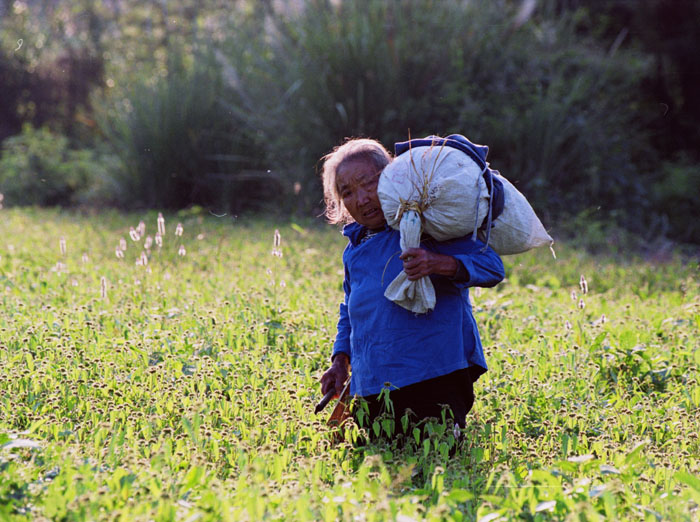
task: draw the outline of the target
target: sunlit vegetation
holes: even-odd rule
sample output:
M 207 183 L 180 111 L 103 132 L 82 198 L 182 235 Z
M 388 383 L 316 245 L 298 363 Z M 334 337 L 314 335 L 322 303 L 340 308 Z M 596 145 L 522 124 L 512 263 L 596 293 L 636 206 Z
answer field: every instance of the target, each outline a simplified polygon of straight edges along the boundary
M 0 210 L 0 518 L 14 520 L 251 520 L 361 520 L 404 519 L 500 520 L 697 519 L 700 500 L 699 457 L 700 389 L 698 385 L 700 309 L 697 262 L 675 258 L 661 265 L 634 258 L 593 257 L 569 244 L 558 245 L 556 261 L 545 251 L 506 258 L 507 280 L 494 289 L 474 291 L 472 297 L 491 369 L 476 385 L 477 403 L 459 440 L 440 422 L 423 425 L 401 447 L 385 441 L 357 447 L 351 441 L 358 428 L 351 425 L 336 446 L 324 421 L 328 413 L 312 414 L 320 394 L 318 378 L 328 364 L 341 290 L 343 237 L 334 229 L 315 223 L 242 220 L 195 212 L 165 216 L 159 241 L 157 213 L 79 215 L 48 211 Z M 275 228 L 282 235 L 279 251 L 272 252 Z

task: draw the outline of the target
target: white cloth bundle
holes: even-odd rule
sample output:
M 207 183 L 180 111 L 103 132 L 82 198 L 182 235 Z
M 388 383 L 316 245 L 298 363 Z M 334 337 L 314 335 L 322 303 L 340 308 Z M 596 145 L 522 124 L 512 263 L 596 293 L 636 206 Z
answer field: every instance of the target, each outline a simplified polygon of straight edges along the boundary
M 381 174 L 378 186 L 378 195 L 386 221 L 392 227 L 400 230 L 402 251 L 419 247 L 423 230 L 439 242 L 475 233 L 489 212 L 489 190 L 483 175 L 488 167 L 482 168 L 469 156 L 456 148 L 435 144 L 431 146 L 415 147 L 397 157 Z M 504 186 L 504 210 L 494 222 L 488 242 L 498 254 L 511 254 L 552 243 L 552 239 L 547 233 L 524 196 L 500 174 L 498 178 Z M 428 277 L 413 282 L 408 280 L 403 270 L 386 289 L 385 296 L 405 308 L 416 313 L 425 313 L 435 307 L 435 291 Z

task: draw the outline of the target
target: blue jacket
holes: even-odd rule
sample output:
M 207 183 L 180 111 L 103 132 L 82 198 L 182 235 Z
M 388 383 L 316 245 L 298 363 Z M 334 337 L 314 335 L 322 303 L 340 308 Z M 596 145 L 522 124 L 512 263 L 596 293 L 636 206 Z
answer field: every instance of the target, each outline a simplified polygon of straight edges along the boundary
M 399 232 L 388 227 L 364 242 L 359 242 L 367 230 L 355 222 L 344 227 L 343 233 L 350 240 L 343 254 L 345 273 L 344 284 L 345 300 L 340 306 L 340 315 L 333 355 L 342 352 L 348 355 L 352 368 L 350 394 L 365 396 L 379 393 L 386 382 L 393 388 L 404 386 L 447 374 L 466 367 L 475 366 L 481 375 L 487 368 L 479 335 L 469 299 L 468 288 L 472 286 L 492 287 L 504 279 L 504 269 L 500 257 L 489 247 L 482 252 L 485 243 L 466 237 L 440 243 L 430 238 L 421 242 L 421 247 L 437 253 L 454 256 L 464 266 L 469 277 L 467 281 L 458 282 L 443 276 L 430 276 L 436 292 L 436 305 L 434 310 L 426 314 L 416 315 L 390 301 L 383 295 L 386 288 L 404 267 L 400 258 Z

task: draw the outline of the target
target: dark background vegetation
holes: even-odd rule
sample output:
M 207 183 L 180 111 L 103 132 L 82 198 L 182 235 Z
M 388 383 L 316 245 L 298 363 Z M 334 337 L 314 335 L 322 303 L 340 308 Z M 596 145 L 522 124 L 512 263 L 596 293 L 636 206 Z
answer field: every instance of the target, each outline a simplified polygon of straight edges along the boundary
M 195 205 L 215 212 L 268 211 L 313 215 L 320 213 L 319 159 L 347 136 L 374 136 L 391 149 L 395 141 L 431 134 L 459 133 L 491 147 L 490 162 L 523 191 L 551 230 L 621 229 L 653 243 L 660 238 L 700 244 L 700 7 L 696 0 L 300 0 L 295 2 L 199 0 L 0 0 L 0 189 L 6 205 L 115 206 L 121 208 L 181 209 Z

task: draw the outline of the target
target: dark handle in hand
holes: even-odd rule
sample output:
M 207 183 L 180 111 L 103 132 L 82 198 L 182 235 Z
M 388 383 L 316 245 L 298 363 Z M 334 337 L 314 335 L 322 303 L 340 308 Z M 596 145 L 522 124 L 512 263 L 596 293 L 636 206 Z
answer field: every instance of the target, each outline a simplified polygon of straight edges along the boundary
M 326 405 L 330 402 L 333 397 L 335 396 L 336 392 L 333 386 L 324 396 L 321 400 L 316 406 L 314 411 L 316 415 L 317 414 L 324 409 Z

